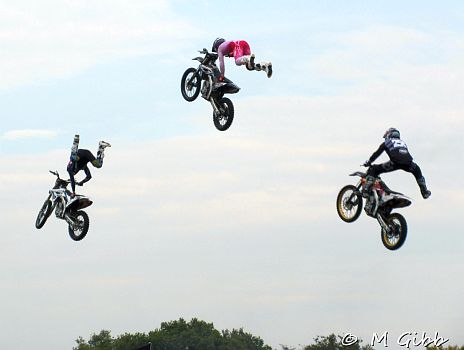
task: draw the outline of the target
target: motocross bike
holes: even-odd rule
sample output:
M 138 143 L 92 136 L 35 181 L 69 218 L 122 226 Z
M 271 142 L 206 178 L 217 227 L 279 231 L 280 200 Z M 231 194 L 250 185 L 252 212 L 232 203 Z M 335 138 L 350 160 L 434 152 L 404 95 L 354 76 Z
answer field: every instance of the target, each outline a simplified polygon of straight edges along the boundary
M 199 68 L 188 68 L 184 73 L 181 80 L 181 92 L 183 97 L 186 101 L 191 102 L 195 100 L 201 92 L 203 98 L 210 102 L 213 108 L 213 121 L 216 128 L 221 131 L 227 130 L 232 123 L 234 116 L 234 107 L 232 101 L 223 95 L 236 93 L 241 89 L 230 80 L 224 77 L 223 82 L 219 82 L 220 71 L 215 63 L 218 57 L 217 53 L 211 52 L 204 48 L 200 53 L 205 57 L 196 57 L 192 59 L 200 62 Z
M 401 193 L 393 191 L 382 181 L 380 177 L 376 177 L 366 200 L 366 204 L 364 209 L 367 215 L 377 219 L 381 227 L 381 236 L 382 242 L 387 249 L 392 250 L 396 250 L 400 248 L 406 240 L 407 232 L 407 224 L 405 218 L 398 213 L 392 213 L 392 209 L 406 207 L 411 204 L 411 199 Z M 362 190 L 366 183 L 367 174 L 362 172 L 357 171 L 349 176 L 359 176 L 360 180 L 356 186 L 352 185 L 344 186 L 340 191 L 337 197 L 337 213 L 343 221 L 350 223 L 355 221 L 360 216 L 363 203 L 363 199 Z
M 88 207 L 93 203 L 88 197 L 80 195 L 76 195 L 71 199 L 71 192 L 66 188 L 71 181 L 60 179 L 58 172 L 49 171 L 49 172 L 57 177 L 53 189 L 49 190 L 49 194 L 38 214 L 35 225 L 37 229 L 42 228 L 54 209 L 56 217 L 66 221 L 68 225 L 68 232 L 71 238 L 75 241 L 81 241 L 86 235 L 89 228 L 89 218 L 86 212 L 80 209 Z

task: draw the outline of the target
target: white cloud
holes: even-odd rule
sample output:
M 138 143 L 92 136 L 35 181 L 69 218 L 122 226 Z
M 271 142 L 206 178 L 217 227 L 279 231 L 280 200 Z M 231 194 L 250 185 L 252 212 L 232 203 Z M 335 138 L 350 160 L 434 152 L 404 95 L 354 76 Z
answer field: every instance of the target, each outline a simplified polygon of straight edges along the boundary
M 4 88 L 65 77 L 100 63 L 141 55 L 166 53 L 172 51 L 174 47 L 199 34 L 194 26 L 177 16 L 171 9 L 168 1 L 161 0 L 153 1 L 144 0 L 132 2 L 122 1 L 72 1 L 47 0 L 39 2 L 29 1 L 0 3 L 0 39 L 2 43 L 2 54 L 0 58 L 0 88 Z
M 3 138 L 9 140 L 25 139 L 36 138 L 53 138 L 57 136 L 58 132 L 53 130 L 31 129 L 24 129 L 22 130 L 13 130 L 7 131 L 3 134 Z

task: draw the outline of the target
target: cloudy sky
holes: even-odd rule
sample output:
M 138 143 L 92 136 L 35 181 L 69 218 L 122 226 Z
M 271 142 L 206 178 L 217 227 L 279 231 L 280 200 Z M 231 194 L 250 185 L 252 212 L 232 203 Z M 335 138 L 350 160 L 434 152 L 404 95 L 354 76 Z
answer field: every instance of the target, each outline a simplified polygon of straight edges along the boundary
M 392 344 L 402 332 L 439 332 L 453 344 L 464 344 L 463 230 L 461 224 L 464 192 L 461 188 L 463 165 L 464 4 L 459 1 L 293 1 L 281 2 L 154 0 L 0 0 L 0 208 L 2 223 L 0 239 L 0 347 L 4 349 L 71 350 L 75 339 L 108 328 L 115 336 L 125 332 L 148 331 L 171 319 L 197 317 L 213 323 L 219 329 L 243 327 L 273 346 L 307 344 L 317 335 L 351 332 L 368 341 L 374 332 L 389 332 Z M 361 165 L 379 145 L 385 128 L 397 126 L 434 194 L 424 202 L 411 174 L 397 172 L 383 177 L 391 187 L 412 197 L 413 205 L 400 211 L 408 219 L 409 233 L 405 245 L 397 252 L 386 251 L 381 242 L 378 223 L 364 215 L 354 224 L 345 224 L 336 215 L 335 200 L 339 188 L 356 180 L 347 176 Z M 237 112 L 231 129 L 221 133 L 213 127 L 211 107 L 201 99 L 187 104 L 180 95 L 180 77 L 200 48 L 209 47 L 216 37 L 248 40 L 258 60 L 272 60 L 275 74 L 270 80 L 262 72 L 250 72 L 227 61 L 225 73 L 243 89 L 232 97 Z M 91 220 L 89 235 L 79 243 L 68 238 L 66 224 L 52 217 L 40 232 L 33 227 L 36 215 L 54 180 L 48 169 L 65 170 L 74 133 L 81 134 L 81 147 L 95 151 L 99 140 L 111 141 L 103 168 L 93 170 L 93 180 L 80 190 L 94 199 L 94 205 L 87 210 Z

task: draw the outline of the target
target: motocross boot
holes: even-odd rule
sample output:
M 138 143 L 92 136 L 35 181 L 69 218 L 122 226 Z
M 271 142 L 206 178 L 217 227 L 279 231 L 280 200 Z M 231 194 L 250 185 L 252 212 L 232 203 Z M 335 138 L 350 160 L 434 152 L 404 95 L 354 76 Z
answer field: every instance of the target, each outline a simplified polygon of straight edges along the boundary
M 249 66 L 247 63 L 247 69 L 251 70 L 255 70 L 255 64 L 254 59 L 255 61 L 255 55 L 253 54 L 250 55 Z
M 273 72 L 272 69 L 272 64 L 273 63 L 269 62 L 264 65 L 264 70 L 266 73 L 268 78 L 271 78 Z
M 71 149 L 71 153 L 70 160 L 74 162 L 75 161 L 77 160 L 77 156 L 79 141 L 80 137 L 79 135 L 75 135 L 74 137 L 73 144 Z
M 97 159 L 102 160 L 103 160 L 104 156 L 104 151 L 106 147 L 111 147 L 111 146 L 108 142 L 102 141 L 101 141 L 99 142 L 99 146 L 97 154 Z
M 366 181 L 362 189 L 362 195 L 364 198 L 368 198 L 373 186 L 375 182 L 375 177 L 369 175 L 366 177 Z
M 263 63 L 259 63 L 255 64 L 255 70 L 260 71 L 265 71 L 269 79 L 272 75 L 272 63 L 268 62 L 261 62 Z
M 431 193 L 431 191 L 427 189 L 426 182 L 424 177 L 422 177 L 417 180 L 417 184 L 418 184 L 423 198 L 426 199 L 430 197 Z

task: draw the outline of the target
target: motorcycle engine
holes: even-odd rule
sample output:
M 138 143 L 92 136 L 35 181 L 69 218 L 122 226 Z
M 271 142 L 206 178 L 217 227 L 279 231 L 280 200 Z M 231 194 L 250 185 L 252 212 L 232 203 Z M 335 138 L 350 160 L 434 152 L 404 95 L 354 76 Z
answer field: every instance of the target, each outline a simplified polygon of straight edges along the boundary
M 205 98 L 206 98 L 208 93 L 210 89 L 210 84 L 208 80 L 205 80 L 202 87 L 201 92 L 202 97 Z
M 65 217 L 64 216 L 65 207 L 63 202 L 62 201 L 58 201 L 58 202 L 55 209 L 55 213 L 56 217 L 61 218 Z

